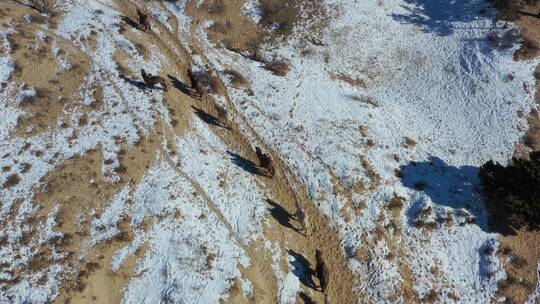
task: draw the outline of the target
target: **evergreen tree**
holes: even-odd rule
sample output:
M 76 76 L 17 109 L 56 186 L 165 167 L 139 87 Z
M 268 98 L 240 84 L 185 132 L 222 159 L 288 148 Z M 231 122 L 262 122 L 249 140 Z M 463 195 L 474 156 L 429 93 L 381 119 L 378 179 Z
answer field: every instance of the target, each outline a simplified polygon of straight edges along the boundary
M 511 164 L 505 167 L 490 160 L 480 168 L 479 175 L 481 179 L 484 192 L 488 200 L 488 207 L 491 212 L 492 224 L 501 225 L 515 229 L 526 227 L 537 230 L 540 226 L 540 151 L 530 153 L 530 159 L 519 159 L 513 158 Z

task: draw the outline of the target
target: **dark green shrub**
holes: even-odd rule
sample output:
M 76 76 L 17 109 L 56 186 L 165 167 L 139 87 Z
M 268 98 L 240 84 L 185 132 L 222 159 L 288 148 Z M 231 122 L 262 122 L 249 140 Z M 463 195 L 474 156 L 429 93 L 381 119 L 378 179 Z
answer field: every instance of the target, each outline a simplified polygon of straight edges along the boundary
M 540 228 L 540 151 L 530 153 L 530 159 L 519 159 L 513 158 L 511 164 L 505 167 L 492 161 L 488 162 L 481 167 L 479 172 L 484 192 L 488 200 L 488 208 L 491 214 L 491 224 L 497 228 L 509 228 L 512 230 L 527 227 L 532 229 L 536 229 Z
M 518 20 L 520 16 L 519 14 L 519 10 L 524 2 L 517 0 L 492 0 L 493 5 L 497 11 L 497 15 L 498 19 L 505 21 L 514 21 Z
M 492 4 L 497 11 L 497 19 L 504 21 L 515 21 L 519 19 L 522 13 L 521 11 L 525 5 L 532 5 L 538 2 L 540 0 L 491 0 Z

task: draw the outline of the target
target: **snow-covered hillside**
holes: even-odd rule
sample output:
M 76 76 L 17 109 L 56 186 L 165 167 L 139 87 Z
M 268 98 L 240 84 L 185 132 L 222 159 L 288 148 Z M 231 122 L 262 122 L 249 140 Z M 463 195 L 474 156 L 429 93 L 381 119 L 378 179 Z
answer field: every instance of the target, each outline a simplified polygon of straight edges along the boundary
M 485 1 L 322 0 L 317 2 L 264 0 L 198 1 L 62 0 L 54 16 L 46 16 L 16 2 L 0 3 L 2 53 L 0 57 L 0 195 L 0 302 L 13 303 L 71 302 L 78 303 L 343 303 L 477 303 L 504 302 L 497 283 L 506 278 L 498 234 L 490 230 L 477 174 L 480 165 L 490 159 L 506 163 L 528 128 L 527 116 L 535 106 L 535 79 L 532 72 L 540 60 L 514 61 L 513 54 L 520 47 L 517 26 L 493 23 L 494 12 Z M 259 165 L 254 148 L 259 147 L 275 161 L 276 173 L 271 179 Z M 326 267 L 326 288 L 321 293 L 315 273 L 315 250 L 321 250 Z M 163 77 L 169 89 L 145 85 L 140 69 Z M 148 14 L 152 29 L 143 32 L 135 9 Z M 532 285 L 528 302 L 533 303 L 540 293 Z

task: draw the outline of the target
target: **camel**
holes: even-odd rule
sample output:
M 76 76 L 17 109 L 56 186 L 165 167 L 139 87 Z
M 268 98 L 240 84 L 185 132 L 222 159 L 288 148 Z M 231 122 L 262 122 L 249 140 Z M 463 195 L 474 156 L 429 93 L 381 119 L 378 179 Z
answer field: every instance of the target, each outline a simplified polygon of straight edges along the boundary
M 148 15 L 143 13 L 138 9 L 137 8 L 137 12 L 139 19 L 139 23 L 144 30 L 148 32 L 151 31 L 151 26 L 148 19 Z
M 263 153 L 259 147 L 256 147 L 256 153 L 260 163 L 260 166 L 264 168 L 271 179 L 273 177 L 275 173 L 275 169 L 273 161 L 269 156 Z
M 192 70 L 190 68 L 188 71 L 188 76 L 190 80 L 192 88 L 196 91 L 199 96 L 200 99 L 202 99 L 205 93 L 205 91 L 200 81 L 198 76 L 194 74 Z
M 167 93 L 168 89 L 165 79 L 159 76 L 155 76 L 145 73 L 147 72 L 143 69 L 141 69 L 141 74 L 144 81 L 150 88 L 154 87 L 157 84 L 161 84 L 162 87 Z
M 315 274 L 319 281 L 319 285 L 320 291 L 324 292 L 326 286 L 325 269 L 325 265 L 323 260 L 322 253 L 321 251 L 317 249 L 315 253 L 316 259 L 316 265 Z

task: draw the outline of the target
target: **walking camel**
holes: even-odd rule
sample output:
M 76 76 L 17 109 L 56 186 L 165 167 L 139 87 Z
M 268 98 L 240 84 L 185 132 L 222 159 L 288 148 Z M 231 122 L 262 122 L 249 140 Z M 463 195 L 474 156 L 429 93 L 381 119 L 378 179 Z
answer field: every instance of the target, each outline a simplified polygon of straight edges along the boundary
M 149 20 L 148 15 L 143 13 L 137 8 L 137 11 L 136 9 L 139 19 L 139 23 L 143 29 L 144 31 L 149 32 L 151 31 L 151 26 Z
M 256 153 L 261 167 L 265 168 L 266 172 L 271 179 L 273 177 L 275 173 L 275 169 L 273 161 L 269 156 L 263 153 L 259 147 L 256 147 Z
M 326 268 L 323 260 L 322 253 L 321 251 L 317 249 L 315 253 L 316 259 L 316 264 L 315 275 L 318 279 L 319 281 L 319 287 L 321 292 L 324 292 L 327 283 L 326 280 Z
M 153 88 L 156 84 L 161 84 L 162 88 L 167 92 L 168 91 L 168 87 L 166 83 L 165 79 L 159 76 L 155 76 L 150 74 L 147 74 L 145 70 L 141 68 L 141 74 L 144 81 L 147 85 L 148 87 Z
M 199 96 L 199 100 L 200 98 L 202 101 L 204 94 L 205 96 L 205 90 L 199 78 L 192 70 L 193 69 L 188 69 L 188 76 L 190 80 L 192 88 L 196 91 Z

